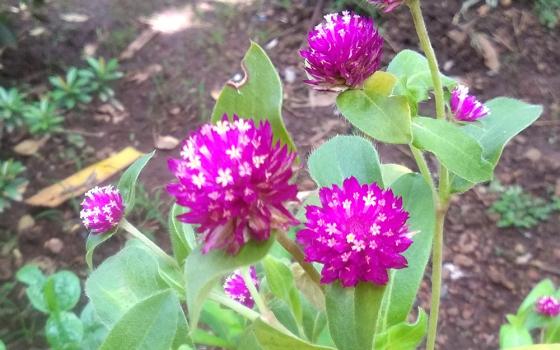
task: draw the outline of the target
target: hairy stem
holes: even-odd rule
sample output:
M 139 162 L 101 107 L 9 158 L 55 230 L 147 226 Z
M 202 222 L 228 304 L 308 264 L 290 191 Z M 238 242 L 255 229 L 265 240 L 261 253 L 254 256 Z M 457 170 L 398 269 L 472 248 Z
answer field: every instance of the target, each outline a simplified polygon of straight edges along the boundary
M 415 160 L 421 174 L 430 187 L 432 193 L 437 194 L 434 182 L 430 171 L 422 151 L 421 151 L 412 145 L 410 145 L 410 149 L 413 156 Z M 434 196 L 434 203 L 437 204 L 437 196 Z
M 251 321 L 253 321 L 260 317 L 260 314 L 251 309 L 246 307 L 240 303 L 230 298 L 223 294 L 216 292 L 211 292 L 209 299 L 219 303 L 220 304 L 229 308 L 244 317 Z
M 157 255 L 161 257 L 166 262 L 173 266 L 178 267 L 177 261 L 170 256 L 152 241 L 139 231 L 138 229 L 125 219 L 123 218 L 120 224 L 120 226 L 129 233 L 135 238 L 139 240 Z
M 434 87 L 434 91 L 436 108 L 436 115 L 439 120 L 445 118 L 445 109 L 443 89 L 442 81 L 436 56 L 430 40 L 429 36 L 423 17 L 420 4 L 420 0 L 408 0 L 407 3 L 410 9 L 413 19 L 414 24 L 420 43 L 420 45 L 426 56 L 431 74 Z
M 245 267 L 241 269 L 241 274 L 246 286 L 250 293 L 258 308 L 261 313 L 267 313 L 268 309 L 256 288 L 252 278 L 250 274 L 250 267 Z
M 430 314 L 426 349 L 431 350 L 435 349 L 435 345 L 439 312 L 442 281 L 442 272 L 443 238 L 444 223 L 447 210 L 447 203 L 442 206 L 440 205 L 437 210 L 436 217 L 436 229 L 433 242 L 432 263 L 432 274 L 431 278 L 432 288 Z
M 313 265 L 305 261 L 305 257 L 303 252 L 297 244 L 289 238 L 285 232 L 281 231 L 277 231 L 277 235 L 276 236 L 278 241 L 292 256 L 309 276 L 315 283 L 322 287 L 320 283 L 321 277 Z

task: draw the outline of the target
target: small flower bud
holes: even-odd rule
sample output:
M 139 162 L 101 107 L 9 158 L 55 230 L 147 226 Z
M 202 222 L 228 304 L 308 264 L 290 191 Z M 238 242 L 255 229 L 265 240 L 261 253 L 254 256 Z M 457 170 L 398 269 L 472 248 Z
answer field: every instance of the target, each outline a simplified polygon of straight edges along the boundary
M 459 85 L 451 94 L 450 104 L 451 110 L 457 120 L 465 122 L 473 122 L 489 114 L 489 109 L 476 99 L 476 97 L 468 94 L 470 90 L 465 86 Z
M 560 301 L 555 298 L 556 297 L 550 296 L 544 296 L 537 300 L 537 302 L 535 306 L 535 310 L 540 314 L 544 316 L 551 317 L 555 317 L 560 315 Z
M 395 9 L 403 4 L 405 2 L 402 0 L 368 0 L 372 3 L 377 6 L 381 9 L 386 13 L 393 11 Z
M 94 234 L 101 234 L 109 231 L 118 225 L 123 216 L 124 210 L 123 200 L 119 191 L 110 185 L 102 187 L 94 187 L 85 194 L 85 198 L 81 204 L 82 208 L 80 216 L 85 227 Z
M 231 299 L 235 300 L 244 305 L 252 309 L 254 305 L 254 301 L 248 288 L 243 278 L 240 270 L 236 270 L 236 271 L 227 277 L 224 284 L 224 291 Z M 255 269 L 252 265 L 249 270 L 252 281 L 258 291 L 260 284 Z

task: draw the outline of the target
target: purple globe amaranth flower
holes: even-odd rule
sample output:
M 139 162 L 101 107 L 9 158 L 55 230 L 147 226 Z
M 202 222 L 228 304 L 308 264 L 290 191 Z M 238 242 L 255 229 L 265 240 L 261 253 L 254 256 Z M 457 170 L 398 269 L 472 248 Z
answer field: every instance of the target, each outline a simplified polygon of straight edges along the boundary
M 460 85 L 452 91 L 450 101 L 451 110 L 457 120 L 467 122 L 473 122 L 489 114 L 489 109 L 477 100 L 475 96 L 469 95 L 469 90 L 466 86 Z
M 388 269 L 399 269 L 407 267 L 407 261 L 401 254 L 412 244 L 406 223 L 410 215 L 402 208 L 402 199 L 395 196 L 390 189 L 383 190 L 375 184 L 361 185 L 356 178 L 350 177 L 344 181 L 342 188 L 334 184 L 332 188 L 324 187 L 319 191 L 321 206 L 307 206 L 306 211 L 307 222 L 306 227 L 297 233 L 297 240 L 305 247 L 306 261 L 323 263 L 321 283 L 331 283 L 338 279 L 346 287 L 351 287 L 362 281 L 383 285 L 388 282 Z
M 560 301 L 555 298 L 556 297 L 550 296 L 545 296 L 538 299 L 535 306 L 535 310 L 540 314 L 544 316 L 551 317 L 555 317 L 560 315 Z
M 297 200 L 297 187 L 289 182 L 292 176 L 292 168 L 296 153 L 289 151 L 286 145 L 282 146 L 279 141 L 274 143 L 270 122 L 261 122 L 257 127 L 252 120 L 239 119 L 236 115 L 231 122 L 225 117 L 215 125 L 206 124 L 189 136 L 182 144 L 180 159 L 170 159 L 167 165 L 178 181 L 167 186 L 168 193 L 176 197 L 177 204 L 191 209 L 178 217 L 180 221 L 193 224 L 199 224 L 197 231 L 203 234 L 203 253 L 216 249 L 223 249 L 232 254 L 238 253 L 242 246 L 251 239 L 262 241 L 268 239 L 272 229 L 283 229 L 298 222 L 284 206 L 285 202 Z
M 405 2 L 402 0 L 370 0 L 368 1 L 374 4 L 380 8 L 386 13 L 387 13 L 392 11 L 403 4 Z
M 112 186 L 108 185 L 103 187 L 94 187 L 85 194 L 85 198 L 81 204 L 82 208 L 80 212 L 80 217 L 85 227 L 93 234 L 101 234 L 109 231 L 118 225 L 123 216 L 124 210 L 123 200 L 119 191 Z
M 382 53 L 383 39 L 375 27 L 372 19 L 359 16 L 344 10 L 341 14 L 336 13 L 325 15 L 325 21 L 315 27 L 308 35 L 309 48 L 300 51 L 300 55 L 305 59 L 305 69 L 309 77 L 305 82 L 312 85 L 320 90 L 343 91 L 349 88 L 361 87 L 364 81 L 379 69 Z
M 252 309 L 254 305 L 254 301 L 248 288 L 242 276 L 241 272 L 242 271 L 238 269 L 226 278 L 223 288 L 225 293 L 232 299 Z M 260 285 L 255 268 L 252 265 L 249 270 L 252 281 L 256 289 L 258 290 Z

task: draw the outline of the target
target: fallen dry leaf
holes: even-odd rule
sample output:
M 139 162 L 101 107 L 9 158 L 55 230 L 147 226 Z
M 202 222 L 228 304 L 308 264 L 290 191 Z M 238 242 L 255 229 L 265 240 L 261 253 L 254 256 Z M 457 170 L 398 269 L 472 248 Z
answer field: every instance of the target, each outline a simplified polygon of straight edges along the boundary
M 129 73 L 126 78 L 126 81 L 135 83 L 136 84 L 140 84 L 151 78 L 153 76 L 163 71 L 163 67 L 159 64 L 152 64 L 134 72 Z
M 20 155 L 26 156 L 30 156 L 36 154 L 41 147 L 46 143 L 49 138 L 50 137 L 46 136 L 40 139 L 27 139 L 19 143 L 13 148 L 14 152 Z
M 147 44 L 151 40 L 157 35 L 157 32 L 150 28 L 144 30 L 134 41 L 130 43 L 126 49 L 120 54 L 119 59 L 122 60 L 126 60 L 131 58 Z
M 102 105 L 97 109 L 97 113 L 93 116 L 97 120 L 101 120 L 107 122 L 111 121 L 114 124 L 118 124 L 131 115 L 128 112 L 122 104 L 113 102 L 111 103 L 107 103 Z
M 128 166 L 143 154 L 137 150 L 131 147 L 127 147 L 116 154 L 92 165 L 55 184 L 43 189 L 33 196 L 24 201 L 26 204 L 34 206 L 52 207 L 56 207 L 71 198 L 81 195 L 94 186 L 102 182 Z
M 493 43 L 486 34 L 475 32 L 474 31 L 470 33 L 472 46 L 484 57 L 485 64 L 490 70 L 490 72 L 494 74 L 499 72 L 501 65 L 498 52 L 496 48 Z
M 77 13 L 64 13 L 66 14 L 61 14 L 60 17 L 63 21 L 74 23 L 81 23 L 86 22 L 90 18 L 86 15 L 85 15 Z
M 161 135 L 159 136 L 158 136 L 155 142 L 155 146 L 157 149 L 164 150 L 170 150 L 174 149 L 179 145 L 180 141 L 176 138 L 172 136 L 168 135 Z
M 35 221 L 31 215 L 27 214 L 20 218 L 17 225 L 17 229 L 18 233 L 20 233 L 26 231 L 30 229 L 35 225 Z
M 313 108 L 318 107 L 326 107 L 335 105 L 338 94 L 339 93 L 335 92 L 317 91 L 309 88 L 309 107 Z
M 45 248 L 54 254 L 60 254 L 64 247 L 64 243 L 58 238 L 51 238 L 44 243 L 44 248 Z

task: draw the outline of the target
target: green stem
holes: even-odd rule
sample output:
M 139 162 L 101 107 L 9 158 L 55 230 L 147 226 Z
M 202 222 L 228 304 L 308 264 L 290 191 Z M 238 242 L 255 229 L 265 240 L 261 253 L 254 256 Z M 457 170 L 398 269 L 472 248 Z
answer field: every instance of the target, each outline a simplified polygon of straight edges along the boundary
M 433 242 L 432 261 L 432 275 L 431 277 L 432 287 L 430 314 L 426 349 L 431 350 L 435 349 L 435 345 L 440 304 L 442 280 L 442 269 L 443 247 L 443 234 L 445 217 L 447 210 L 447 204 L 445 203 L 442 207 L 441 205 L 437 208 L 436 217 L 436 229 Z
M 419 39 L 420 45 L 426 56 L 431 74 L 434 87 L 434 91 L 436 108 L 436 115 L 439 120 L 445 118 L 445 109 L 443 89 L 442 81 L 436 56 L 430 40 L 429 36 L 423 17 L 420 4 L 420 0 L 407 0 L 407 4 L 409 7 L 412 15 L 415 28 Z
M 321 280 L 321 276 L 313 266 L 313 265 L 305 261 L 305 256 L 303 252 L 297 244 L 289 238 L 285 232 L 281 231 L 277 231 L 277 235 L 276 236 L 278 241 L 292 256 L 309 276 L 314 282 L 322 288 L 320 281 Z
M 133 236 L 135 238 L 139 240 L 157 255 L 161 257 L 166 262 L 173 266 L 178 267 L 178 262 L 166 253 L 158 246 L 152 241 L 139 231 L 138 229 L 125 219 L 123 218 L 120 224 L 120 226 Z
M 430 187 L 433 193 L 437 193 L 436 190 L 432 175 L 422 152 L 418 149 L 412 145 L 410 145 L 411 152 L 415 160 L 421 174 Z
M 256 288 L 252 278 L 250 274 L 250 267 L 245 267 L 241 269 L 241 274 L 244 281 L 256 305 L 260 312 L 264 314 L 268 312 L 268 308 L 267 307 Z
M 226 295 L 215 292 L 211 292 L 209 299 L 229 308 L 244 317 L 251 321 L 253 321 L 260 317 L 260 314 L 249 308 L 248 308 L 234 300 L 226 296 Z

